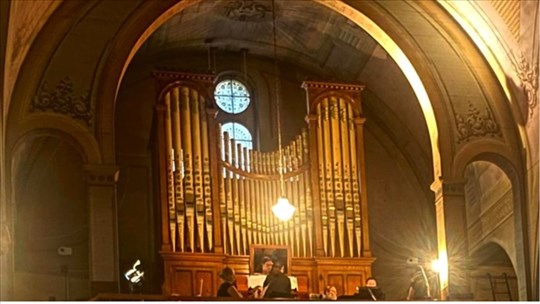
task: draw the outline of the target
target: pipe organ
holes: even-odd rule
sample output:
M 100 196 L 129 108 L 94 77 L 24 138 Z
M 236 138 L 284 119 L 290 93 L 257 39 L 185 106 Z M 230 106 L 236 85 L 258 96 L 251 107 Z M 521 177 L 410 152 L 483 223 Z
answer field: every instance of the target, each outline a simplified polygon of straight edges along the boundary
M 338 285 L 343 293 L 352 293 L 371 273 L 372 258 L 369 248 L 363 138 L 363 119 L 360 99 L 361 85 L 314 82 L 304 82 L 302 86 L 307 92 L 307 127 L 280 151 L 259 151 L 242 146 L 226 133 L 221 134 L 221 128 L 215 119 L 217 111 L 213 99 L 214 76 L 173 72 L 155 72 L 159 95 L 155 113 L 154 126 L 157 192 L 161 215 L 161 254 L 164 260 L 165 278 L 163 289 L 166 294 L 179 293 L 183 295 L 215 295 L 219 281 L 217 275 L 225 264 L 234 267 L 242 290 L 242 277 L 250 273 L 250 244 L 287 245 L 292 257 L 291 273 L 298 277 L 300 292 L 317 292 L 326 284 Z M 294 215 L 287 223 L 277 219 L 270 210 L 280 195 L 281 177 L 285 195 L 297 209 Z M 178 286 L 189 282 L 190 287 Z
M 290 246 L 292 255 L 296 257 L 306 257 L 311 256 L 312 239 L 307 228 L 312 220 L 312 203 L 308 192 L 310 180 L 307 162 L 307 133 L 304 132 L 283 149 L 283 173 L 285 196 L 296 203 L 298 211 L 289 222 L 280 222 L 271 212 L 271 208 L 280 195 L 279 151 L 263 152 L 247 149 L 224 133 L 221 148 L 225 155 L 220 161 L 220 208 L 223 237 L 224 253 L 232 255 L 249 254 L 249 244 L 272 244 L 277 245 L 284 244 Z

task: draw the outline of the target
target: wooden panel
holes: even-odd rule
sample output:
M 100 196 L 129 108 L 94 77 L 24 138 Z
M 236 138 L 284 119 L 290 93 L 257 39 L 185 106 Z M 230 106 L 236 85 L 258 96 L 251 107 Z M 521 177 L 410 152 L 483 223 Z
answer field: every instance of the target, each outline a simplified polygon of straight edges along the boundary
M 196 271 L 196 275 L 195 286 L 196 287 L 195 292 L 196 295 L 205 296 L 214 296 L 217 294 L 217 290 L 214 290 L 214 276 L 212 272 L 210 271 Z
M 309 286 L 310 288 L 309 280 L 310 280 L 309 276 L 305 275 L 299 275 L 298 277 L 297 275 L 298 291 L 300 293 L 309 293 Z
M 352 294 L 356 292 L 356 287 L 359 286 L 363 286 L 365 281 L 365 280 L 364 276 L 360 275 L 347 275 L 347 279 L 346 283 L 345 294 L 349 294 L 348 295 Z
M 239 290 L 243 291 L 248 290 L 248 275 L 242 274 L 238 275 L 236 275 L 236 282 L 238 290 Z
M 338 296 L 339 295 L 344 294 L 344 274 L 330 274 L 327 276 L 326 285 L 328 285 L 335 286 L 337 291 Z
M 235 269 L 238 289 L 244 293 L 248 291 L 247 280 L 249 273 L 249 256 L 230 256 L 218 254 L 180 253 L 161 252 L 164 262 L 164 274 L 163 293 L 167 295 L 190 296 L 198 295 L 200 291 L 200 279 L 204 280 L 202 296 L 215 296 L 221 281 L 218 275 L 225 265 Z M 371 276 L 371 265 L 375 259 L 372 258 L 293 258 L 291 265 L 291 275 L 297 277 L 299 297 L 306 296 L 310 293 L 320 293 L 326 285 L 335 285 L 339 294 L 353 294 L 357 285 L 364 285 L 365 278 Z
M 175 270 L 173 278 L 172 294 L 176 294 L 180 296 L 191 296 L 193 293 L 192 274 L 192 270 Z

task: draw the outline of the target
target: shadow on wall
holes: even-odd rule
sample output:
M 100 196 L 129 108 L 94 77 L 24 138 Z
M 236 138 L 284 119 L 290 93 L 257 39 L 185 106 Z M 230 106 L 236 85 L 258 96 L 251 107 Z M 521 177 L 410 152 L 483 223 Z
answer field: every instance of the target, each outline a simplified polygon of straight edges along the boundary
M 90 295 L 89 284 L 88 210 L 82 158 L 76 149 L 61 138 L 54 136 L 44 136 L 31 139 L 14 155 L 14 168 L 15 176 L 14 185 L 17 210 L 15 218 L 15 261 L 14 300 L 46 300 L 50 299 L 65 300 L 88 299 Z

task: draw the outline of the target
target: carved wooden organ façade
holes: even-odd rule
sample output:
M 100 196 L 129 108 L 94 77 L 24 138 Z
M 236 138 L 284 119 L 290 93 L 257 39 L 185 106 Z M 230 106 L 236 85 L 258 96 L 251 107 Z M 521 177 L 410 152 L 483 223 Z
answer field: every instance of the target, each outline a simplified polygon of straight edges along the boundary
M 281 222 L 270 211 L 280 194 L 279 151 L 264 152 L 243 148 L 226 134 L 222 135 L 215 119 L 217 111 L 213 98 L 214 76 L 210 75 L 172 72 L 155 72 L 159 95 L 154 118 L 155 166 L 158 184 L 157 193 L 160 206 L 162 246 L 160 252 L 164 262 L 164 276 L 163 293 L 168 294 L 214 296 L 220 283 L 218 273 L 225 264 L 235 268 L 239 289 L 244 289 L 249 271 L 249 244 L 288 245 L 292 256 L 291 274 L 298 278 L 299 292 L 319 292 L 325 285 L 335 285 L 340 293 L 350 294 L 370 276 L 373 260 L 369 246 L 363 134 L 363 122 L 360 93 L 363 85 L 314 82 L 306 81 L 302 86 L 307 92 L 308 114 L 306 118 L 309 127 L 283 148 L 285 194 L 296 208 L 293 218 L 287 222 Z

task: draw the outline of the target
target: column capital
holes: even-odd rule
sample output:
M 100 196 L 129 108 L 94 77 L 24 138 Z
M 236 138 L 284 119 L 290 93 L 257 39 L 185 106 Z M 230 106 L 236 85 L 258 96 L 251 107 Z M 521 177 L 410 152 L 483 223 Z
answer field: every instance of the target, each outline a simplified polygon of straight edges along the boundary
M 366 118 L 362 116 L 358 116 L 354 118 L 354 123 L 357 125 L 363 125 L 365 123 L 366 119 Z
M 307 116 L 306 114 L 305 120 L 308 124 L 311 123 L 316 123 L 318 119 L 318 116 L 314 114 L 308 114 Z
M 118 181 L 119 175 L 119 170 L 117 166 L 111 165 L 101 165 L 89 164 L 84 166 L 85 178 L 88 184 L 93 185 L 114 185 Z
M 464 196 L 464 187 L 466 183 L 466 178 L 449 178 L 447 179 L 441 178 L 434 180 L 430 187 L 435 194 L 436 201 L 440 196 Z

